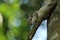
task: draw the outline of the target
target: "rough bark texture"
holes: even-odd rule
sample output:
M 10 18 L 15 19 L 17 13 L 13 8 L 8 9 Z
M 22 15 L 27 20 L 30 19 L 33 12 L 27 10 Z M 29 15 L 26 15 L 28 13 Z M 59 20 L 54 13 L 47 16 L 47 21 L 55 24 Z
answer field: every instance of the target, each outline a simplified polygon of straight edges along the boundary
M 58 0 L 58 4 L 55 10 L 52 14 L 48 20 L 48 40 L 60 40 L 60 0 Z
M 43 20 L 47 18 L 53 11 L 55 8 L 57 4 L 57 0 L 56 0 L 52 2 L 51 2 L 47 5 L 46 5 L 37 11 L 39 18 L 38 18 L 36 23 L 34 24 L 33 28 L 30 33 L 27 40 L 32 40 L 33 36 L 34 36 L 36 31 Z

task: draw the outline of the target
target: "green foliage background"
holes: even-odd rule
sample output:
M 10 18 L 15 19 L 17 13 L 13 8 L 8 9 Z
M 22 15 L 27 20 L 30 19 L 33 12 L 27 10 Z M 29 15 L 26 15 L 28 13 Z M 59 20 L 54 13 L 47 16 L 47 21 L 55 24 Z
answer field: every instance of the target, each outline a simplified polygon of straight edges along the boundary
M 2 28 L 0 28 L 0 40 L 15 40 L 13 39 L 22 40 L 26 40 L 28 35 L 28 33 L 30 29 L 29 24 L 28 26 L 27 20 L 24 16 L 25 13 L 24 12 L 20 7 L 19 0 L 14 0 L 11 4 L 9 1 L 1 3 L 0 4 L 0 12 L 3 16 L 4 18 L 2 19 L 6 21 L 3 22 Z M 9 28 L 6 33 L 5 35 L 4 31 L 7 29 L 4 29 L 8 27 Z M 4 25 L 4 26 L 3 27 L 3 25 Z

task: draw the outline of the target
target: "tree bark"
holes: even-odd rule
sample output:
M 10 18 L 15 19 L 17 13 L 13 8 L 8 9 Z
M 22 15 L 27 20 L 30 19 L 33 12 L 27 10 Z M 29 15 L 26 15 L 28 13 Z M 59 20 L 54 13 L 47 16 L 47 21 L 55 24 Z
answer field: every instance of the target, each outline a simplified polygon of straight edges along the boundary
M 49 17 L 50 14 L 51 16 L 51 14 L 54 10 L 57 4 L 57 0 L 56 0 L 52 2 L 51 2 L 47 5 L 44 6 L 37 11 L 37 12 L 39 16 L 39 18 L 38 18 L 36 23 L 34 25 L 28 36 L 28 39 L 26 40 L 32 40 L 32 39 L 35 34 L 35 33 L 42 21 Z
M 58 4 L 55 10 L 52 14 L 48 20 L 48 26 L 47 24 L 48 28 L 48 40 L 60 40 L 60 0 L 58 0 Z

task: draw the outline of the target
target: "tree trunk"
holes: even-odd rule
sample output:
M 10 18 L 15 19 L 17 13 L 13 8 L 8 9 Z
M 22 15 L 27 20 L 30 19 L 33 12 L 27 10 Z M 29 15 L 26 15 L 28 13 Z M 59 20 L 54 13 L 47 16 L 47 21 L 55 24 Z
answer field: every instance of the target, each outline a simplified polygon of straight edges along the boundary
M 55 10 L 52 14 L 48 20 L 48 26 L 47 24 L 48 28 L 48 39 L 46 40 L 60 40 L 60 0 L 58 0 L 58 4 Z

